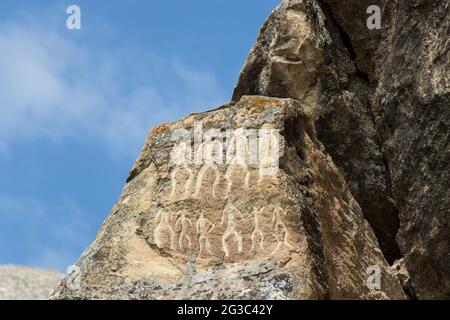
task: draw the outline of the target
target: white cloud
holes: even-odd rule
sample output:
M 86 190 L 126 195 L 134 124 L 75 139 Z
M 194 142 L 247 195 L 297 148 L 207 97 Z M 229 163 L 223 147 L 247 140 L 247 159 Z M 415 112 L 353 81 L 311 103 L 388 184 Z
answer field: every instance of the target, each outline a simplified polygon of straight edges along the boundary
M 7 252 L 10 257 L 14 251 L 14 256 L 18 256 L 23 263 L 34 266 L 64 270 L 78 259 L 77 250 L 79 255 L 93 238 L 96 226 L 89 220 L 90 216 L 81 210 L 77 204 L 68 199 L 56 201 L 53 205 L 48 205 L 33 197 L 16 196 L 5 194 L 0 194 L 0 253 Z M 10 261 L 3 261 L 0 263 L 10 263 Z
M 107 146 L 113 155 L 135 157 L 144 142 L 147 132 L 155 125 L 162 121 L 172 121 L 191 112 L 217 106 L 225 102 L 226 97 L 217 80 L 210 72 L 189 67 L 175 58 L 166 58 L 128 46 L 118 44 L 114 47 L 104 47 L 73 40 L 65 34 L 52 31 L 40 23 L 30 22 L 27 15 L 24 21 L 0 24 L 0 153 L 7 152 L 10 146 L 24 142 L 33 142 L 44 139 L 65 143 L 70 139 Z M 14 196 L 0 193 L 0 259 L 7 256 L 31 265 L 56 268 L 63 270 L 77 259 L 76 252 L 84 249 L 91 240 L 96 230 L 96 222 L 88 221 L 93 215 L 82 211 L 76 204 L 68 200 L 47 200 L 24 196 Z
M 151 127 L 162 121 L 173 120 L 192 111 L 212 107 L 225 102 L 226 98 L 215 77 L 209 72 L 194 70 L 174 59 L 166 59 L 126 47 L 106 48 L 96 48 L 72 42 L 61 35 L 26 23 L 21 24 L 15 23 L 0 26 L 0 130 L 0 151 L 17 142 L 30 141 L 44 138 L 59 141 L 69 137 L 83 140 L 87 139 L 107 144 L 114 154 L 136 155 Z

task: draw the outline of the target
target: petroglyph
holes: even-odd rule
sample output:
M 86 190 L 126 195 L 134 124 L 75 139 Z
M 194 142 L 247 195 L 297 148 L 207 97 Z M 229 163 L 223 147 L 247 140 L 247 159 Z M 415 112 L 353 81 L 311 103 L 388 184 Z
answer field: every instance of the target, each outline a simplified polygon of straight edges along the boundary
M 258 157 L 259 169 L 259 181 L 261 182 L 265 177 L 269 177 L 276 178 L 277 173 L 279 168 L 280 148 L 280 138 L 279 131 L 268 128 L 263 128 L 259 130 L 259 153 Z
M 273 203 L 272 223 L 274 224 L 273 231 L 273 235 L 277 242 L 277 244 L 271 255 L 273 255 L 280 250 L 285 246 L 292 250 L 292 245 L 288 241 L 289 234 L 285 224 L 283 221 L 281 216 L 287 214 L 287 211 L 283 209 L 279 206 L 277 201 L 275 200 Z
M 175 226 L 175 230 L 180 230 L 179 239 L 178 244 L 179 242 L 179 249 L 183 251 L 183 246 L 184 240 L 186 240 L 188 245 L 189 250 L 190 249 L 192 248 L 191 243 L 191 241 L 188 230 L 192 227 L 192 223 L 190 219 L 185 216 L 188 214 L 185 210 L 181 212 L 181 216 L 177 219 Z
M 237 128 L 234 132 L 227 149 L 227 162 L 228 166 L 225 175 L 227 182 L 227 193 L 229 193 L 233 184 L 232 176 L 235 170 L 240 167 L 245 171 L 244 180 L 245 189 L 249 189 L 250 172 L 247 164 L 248 164 L 250 155 L 249 152 L 249 146 L 246 134 L 244 128 Z
M 221 177 L 221 173 L 217 166 L 219 164 L 223 162 L 223 144 L 218 140 L 212 140 L 213 137 L 216 137 L 221 133 L 216 130 L 210 129 L 205 136 L 206 140 L 200 145 L 197 151 L 197 156 L 196 163 L 203 163 L 203 165 L 198 173 L 197 178 L 195 192 L 194 196 L 198 197 L 205 175 L 210 170 L 212 170 L 214 175 L 214 181 L 212 185 L 212 194 L 214 198 L 216 195 L 216 189 Z
M 254 229 L 251 236 L 252 245 L 251 246 L 250 253 L 257 251 L 256 246 L 260 250 L 264 250 L 264 235 L 262 230 L 261 217 L 264 211 L 267 207 L 263 207 L 260 209 L 254 209 L 252 213 L 253 214 L 254 222 Z
M 200 164 L 206 163 L 207 164 L 223 164 L 224 159 L 223 158 L 223 147 L 222 138 L 220 130 L 216 129 L 208 129 L 204 136 L 204 140 L 197 149 L 195 163 Z
M 216 190 L 218 185 L 220 181 L 221 176 L 222 176 L 220 171 L 216 165 L 205 163 L 201 168 L 199 172 L 197 177 L 195 190 L 194 197 L 198 197 L 200 191 L 206 174 L 207 177 L 208 171 L 212 170 L 214 175 L 214 180 L 211 188 L 213 197 L 216 197 Z
M 189 131 L 183 129 L 179 129 L 172 139 L 174 140 L 178 137 L 182 137 L 183 139 L 189 141 L 184 141 L 180 142 L 173 147 L 171 153 L 171 163 L 176 166 L 180 166 L 184 165 L 191 164 L 192 152 L 192 148 L 189 139 Z
M 274 255 L 286 248 L 292 249 L 289 237 L 289 232 L 284 220 L 288 212 L 278 199 L 259 201 L 258 205 L 244 213 L 233 204 L 235 200 L 228 199 L 222 210 L 212 209 L 208 212 L 203 211 L 193 215 L 189 211 L 182 209 L 176 213 L 168 209 L 160 209 L 153 222 L 154 228 L 150 227 L 153 232 L 154 243 L 159 247 L 186 253 L 193 249 L 197 258 L 204 259 L 214 256 L 218 258 L 223 257 L 219 252 L 223 252 L 225 257 L 229 258 L 233 252 L 240 255 L 243 260 L 255 254 L 265 254 L 269 257 Z M 219 221 L 222 226 L 216 233 L 212 233 Z
M 171 163 L 175 165 L 175 169 L 171 172 L 172 186 L 170 195 L 172 199 L 181 194 L 181 199 L 187 199 L 193 194 L 194 198 L 198 198 L 206 180 L 210 185 L 212 196 L 217 197 L 218 188 L 221 181 L 226 181 L 222 196 L 229 195 L 234 184 L 241 180 L 244 189 L 249 189 L 252 170 L 259 170 L 259 183 L 267 176 L 276 177 L 279 163 L 280 137 L 279 130 L 268 127 L 257 129 L 248 129 L 240 127 L 233 130 L 225 129 L 210 128 L 204 131 L 202 122 L 195 122 L 193 135 L 194 139 L 192 141 L 192 132 L 183 128 L 177 128 L 170 141 L 177 141 L 171 150 Z M 179 185 L 184 184 L 184 191 L 179 191 Z M 186 172 L 188 176 L 184 181 L 182 172 Z M 195 183 L 194 189 L 191 187 Z
M 157 214 L 155 219 L 157 224 L 154 230 L 154 240 L 159 249 L 169 245 L 171 249 L 174 249 L 174 242 L 175 234 L 173 229 L 171 225 L 172 216 L 172 212 L 167 209 L 160 209 Z
M 196 224 L 196 231 L 198 235 L 199 247 L 198 257 L 200 258 L 205 249 L 209 254 L 210 255 L 212 255 L 211 249 L 211 245 L 208 236 L 214 228 L 215 226 L 209 219 L 205 218 L 204 213 L 202 212 L 199 217 Z
M 184 200 L 190 196 L 192 181 L 193 183 L 194 175 L 193 170 L 186 165 L 183 165 L 175 167 L 171 174 L 171 191 L 170 198 L 172 199 L 176 197 L 179 193 L 178 192 L 177 187 L 183 185 L 181 177 L 182 177 L 181 173 L 184 171 L 188 174 L 188 178 L 187 179 L 184 183 L 184 187 L 182 192 Z
M 242 213 L 230 202 L 228 202 L 225 207 L 222 214 L 222 219 L 221 224 L 224 224 L 226 218 L 227 222 L 227 226 L 224 233 L 222 237 L 222 249 L 224 252 L 226 257 L 229 257 L 229 249 L 227 241 L 230 237 L 234 237 L 237 243 L 237 247 L 238 253 L 242 253 L 242 236 L 240 232 L 236 229 L 237 223 L 237 217 L 243 219 Z

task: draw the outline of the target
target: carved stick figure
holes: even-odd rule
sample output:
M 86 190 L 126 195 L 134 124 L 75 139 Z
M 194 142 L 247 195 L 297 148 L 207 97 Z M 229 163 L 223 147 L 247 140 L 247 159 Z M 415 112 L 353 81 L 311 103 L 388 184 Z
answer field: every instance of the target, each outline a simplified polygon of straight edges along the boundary
M 259 183 L 263 180 L 265 176 L 271 176 L 276 178 L 276 174 L 279 168 L 280 146 L 280 140 L 279 131 L 274 129 L 264 128 L 260 130 L 259 145 Z
M 229 255 L 229 251 L 228 246 L 226 242 L 229 237 L 234 237 L 237 242 L 237 248 L 239 253 L 243 252 L 242 251 L 242 237 L 240 233 L 236 229 L 236 217 L 239 216 L 242 220 L 243 218 L 241 213 L 233 204 L 229 203 L 225 206 L 222 216 L 221 224 L 225 223 L 225 216 L 227 219 L 227 226 L 225 231 L 222 237 L 222 248 L 225 253 L 225 256 L 228 257 Z
M 183 243 L 185 239 L 188 243 L 188 246 L 190 250 L 191 248 L 191 240 L 188 234 L 188 231 L 189 227 L 192 227 L 192 223 L 190 219 L 186 217 L 186 211 L 182 211 L 181 215 L 177 220 L 175 225 L 175 229 L 178 230 L 180 225 L 181 227 L 179 238 L 179 246 L 180 250 L 183 250 Z
M 204 217 L 204 213 L 202 212 L 199 217 L 196 224 L 196 230 L 198 235 L 199 245 L 199 251 L 198 255 L 200 258 L 205 248 L 209 254 L 212 255 L 210 248 L 210 243 L 208 237 L 209 233 L 213 230 L 215 226 L 211 221 Z
M 191 189 L 191 186 L 193 178 L 193 172 L 191 168 L 190 168 L 186 165 L 180 165 L 182 166 L 178 166 L 172 171 L 171 176 L 171 182 L 172 186 L 171 193 L 170 197 L 172 198 L 177 195 L 176 192 L 178 181 L 178 176 L 179 172 L 183 169 L 188 173 L 188 178 L 186 181 L 184 188 L 184 198 L 188 198 L 189 197 L 189 193 Z
M 212 169 L 214 173 L 214 181 L 212 187 L 212 193 L 213 197 L 216 197 L 216 193 L 215 191 L 219 183 L 221 174 L 217 167 L 217 166 L 205 163 L 200 170 L 197 177 L 195 193 L 194 196 L 197 197 L 200 191 L 203 181 L 205 174 L 209 171 L 207 170 Z
M 227 151 L 227 162 L 228 166 L 225 175 L 225 177 L 228 183 L 227 188 L 227 193 L 229 193 L 233 184 L 232 177 L 233 172 L 236 170 L 238 166 L 242 167 L 245 171 L 244 184 L 245 188 L 249 188 L 250 172 L 248 168 L 247 161 L 249 157 L 249 150 L 248 141 L 243 128 L 239 128 L 234 131 L 234 134 L 230 141 Z
M 174 237 L 175 235 L 172 226 L 171 227 L 172 212 L 164 209 L 160 209 L 162 210 L 159 210 L 156 217 L 156 222 L 159 224 L 155 227 L 154 232 L 154 240 L 158 247 L 158 248 L 162 248 L 164 246 L 163 239 L 164 233 L 167 232 L 169 233 L 170 248 L 174 250 Z
M 250 253 L 251 253 L 257 250 L 256 249 L 257 244 L 256 240 L 259 236 L 259 240 L 258 245 L 260 250 L 264 250 L 264 244 L 263 246 L 264 239 L 264 235 L 261 229 L 261 216 L 266 207 L 262 207 L 262 208 L 258 210 L 256 209 L 253 210 L 252 214 L 254 214 L 254 229 L 251 236 L 252 244 L 250 251 Z
M 273 252 L 270 254 L 273 255 L 278 251 L 284 246 L 286 246 L 291 249 L 292 245 L 289 244 L 288 239 L 288 231 L 281 217 L 282 214 L 286 215 L 288 213 L 285 211 L 275 203 L 273 207 L 273 212 L 272 221 L 274 224 L 274 234 L 273 232 L 274 237 L 277 241 L 277 245 Z
M 187 132 L 187 134 L 188 138 L 184 138 L 184 139 L 189 140 L 189 144 L 186 140 L 175 145 L 172 150 L 170 154 L 171 158 L 170 157 L 171 163 L 175 166 L 180 166 L 187 165 L 191 164 L 191 155 L 192 151 L 191 150 L 192 148 L 190 144 L 190 136 L 189 132 Z M 173 134 L 177 135 L 177 130 L 175 130 Z
M 201 144 L 198 149 L 198 153 L 203 161 L 203 165 L 199 172 L 197 177 L 195 193 L 195 197 L 197 197 L 203 182 L 204 176 L 210 168 L 214 171 L 214 181 L 212 187 L 212 194 L 215 198 L 215 191 L 219 182 L 220 178 L 220 172 L 217 167 L 216 163 L 221 163 L 221 161 L 223 150 L 222 144 L 216 140 L 214 141 L 209 139 Z M 199 161 L 199 159 L 196 160 Z

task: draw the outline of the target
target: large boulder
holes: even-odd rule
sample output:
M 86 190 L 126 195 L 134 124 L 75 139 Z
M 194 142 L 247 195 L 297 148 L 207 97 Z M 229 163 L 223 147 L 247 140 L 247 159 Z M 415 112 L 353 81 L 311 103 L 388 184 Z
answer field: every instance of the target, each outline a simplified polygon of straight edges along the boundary
M 263 27 L 240 75 L 231 103 L 216 110 L 190 116 L 174 123 L 162 125 L 153 130 L 131 172 L 122 195 L 93 243 L 81 258 L 76 268 L 53 293 L 52 298 L 237 298 L 312 299 L 316 298 L 401 299 L 407 294 L 410 298 L 450 298 L 449 189 L 449 65 L 450 5 L 448 1 L 284 0 L 273 12 Z M 368 5 L 379 5 L 382 22 L 380 30 L 368 30 L 366 23 Z M 274 145 L 280 152 L 276 160 L 263 152 Z M 381 287 L 373 286 L 373 272 L 381 274 Z M 232 157 L 237 150 L 244 150 L 244 156 Z
M 430 1 L 424 0 L 402 1 L 330 0 L 322 1 L 284 0 L 264 25 L 240 76 L 233 98 L 237 101 L 242 95 L 255 94 L 296 99 L 314 108 L 319 118 L 315 124 L 318 139 L 323 143 L 344 176 L 351 191 L 374 230 L 386 259 L 391 263 L 402 258 L 411 278 L 413 293 L 410 297 L 425 298 L 450 298 L 450 245 L 449 218 L 450 214 L 449 193 L 450 179 L 449 124 L 450 58 L 449 47 L 450 25 L 450 5 L 448 1 Z M 369 5 L 378 5 L 381 12 L 381 29 L 369 30 L 366 25 Z
M 386 9 L 384 37 L 376 53 L 374 78 L 378 81 L 373 87 L 372 102 L 377 128 L 383 142 L 383 148 L 390 174 L 392 194 L 399 212 L 400 226 L 397 239 L 407 269 L 410 275 L 413 289 L 418 298 L 431 299 L 450 299 L 450 231 L 449 227 L 450 213 L 450 156 L 449 135 L 450 113 L 450 1 L 411 0 L 394 3 L 390 2 Z
M 243 95 L 260 95 L 284 98 L 293 98 L 310 107 L 317 116 L 316 127 L 318 139 L 323 143 L 347 181 L 352 193 L 362 208 L 365 216 L 374 229 L 386 258 L 390 264 L 401 257 L 395 238 L 399 225 L 398 212 L 391 194 L 388 168 L 383 154 L 380 138 L 377 132 L 369 100 L 369 80 L 356 63 L 355 53 L 344 31 L 335 21 L 329 7 L 316 1 L 289 0 L 283 2 L 272 14 L 265 24 L 242 70 L 233 98 L 237 100 Z
M 315 135 L 313 126 L 314 116 L 309 107 L 291 99 L 279 99 L 255 96 L 246 96 L 238 101 L 211 111 L 192 115 L 173 123 L 163 124 L 152 130 L 119 200 L 99 232 L 96 239 L 80 259 L 74 272 L 68 276 L 52 294 L 52 299 L 354 299 L 401 299 L 405 297 L 399 281 L 384 258 L 372 229 L 364 218 L 345 181 Z M 380 287 L 371 286 L 371 271 L 380 273 Z

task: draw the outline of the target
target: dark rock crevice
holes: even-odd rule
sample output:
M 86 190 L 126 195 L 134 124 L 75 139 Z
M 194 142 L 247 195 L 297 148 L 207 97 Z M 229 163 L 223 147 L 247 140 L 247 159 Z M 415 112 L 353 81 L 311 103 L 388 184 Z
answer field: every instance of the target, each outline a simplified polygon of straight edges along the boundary
M 328 4 L 321 0 L 320 5 L 325 15 L 331 22 L 329 28 L 337 31 L 335 47 L 341 45 L 351 61 L 355 70 L 352 76 L 356 78 L 353 82 L 362 84 L 345 88 L 354 92 L 358 91 L 362 105 L 368 117 L 368 124 L 375 133 L 373 138 L 380 155 L 376 157 L 372 156 L 382 169 L 382 172 L 378 173 L 383 181 L 386 189 L 383 195 L 375 196 L 371 199 L 371 193 L 375 190 L 362 190 L 354 191 L 354 195 L 358 201 L 363 211 L 366 218 L 374 230 L 380 244 L 381 249 L 388 263 L 391 264 L 403 257 L 396 241 L 396 235 L 400 226 L 398 211 L 392 192 L 392 185 L 389 165 L 384 152 L 382 139 L 377 127 L 369 96 L 372 92 L 371 88 L 375 85 L 375 75 L 370 75 L 363 71 L 358 65 L 358 55 L 352 43 L 351 38 L 342 25 L 340 25 L 334 15 L 332 10 Z M 333 159 L 339 166 L 348 162 L 349 158 L 356 157 L 351 155 L 347 157 L 338 155 L 335 149 L 343 142 L 337 137 L 335 142 L 327 137 L 333 136 L 333 132 L 329 132 L 318 136 L 320 140 L 328 147 Z M 347 174 L 347 181 L 351 186 L 352 174 L 351 176 L 352 168 L 346 168 L 344 164 L 343 172 Z M 327 120 L 325 120 L 318 126 L 328 127 Z M 374 175 L 371 172 L 362 172 L 366 176 Z M 380 202 L 384 202 L 384 205 L 379 205 Z M 362 85 L 363 89 L 359 89 Z
M 336 27 L 341 37 L 342 43 L 347 50 L 350 58 L 353 62 L 354 66 L 356 70 L 356 76 L 361 79 L 368 84 L 369 84 L 370 80 L 369 79 L 369 75 L 365 72 L 360 70 L 360 69 L 356 61 L 357 59 L 357 54 L 353 48 L 351 40 L 349 36 L 342 26 L 338 24 L 332 14 L 332 12 L 329 8 L 330 16 Z
M 313 208 L 314 198 L 311 192 L 306 191 L 311 189 L 313 184 L 313 178 L 310 172 L 301 172 L 290 170 L 288 163 L 293 161 L 291 160 L 282 158 L 280 162 L 280 166 L 284 171 L 289 172 L 290 176 L 294 178 L 299 188 L 304 190 L 304 195 L 306 199 L 304 208 L 301 213 L 301 223 L 307 235 L 308 250 L 314 258 L 312 261 L 312 270 L 315 276 L 316 284 L 318 286 L 317 290 L 321 293 L 319 299 L 330 299 L 331 295 L 329 285 L 330 274 L 327 268 L 327 262 L 324 247 L 323 233 L 319 215 Z M 296 160 L 301 163 L 300 167 L 307 167 L 304 136 L 301 131 L 304 130 L 309 138 L 314 139 L 315 135 L 312 131 L 314 125 L 297 117 L 285 122 L 284 126 L 285 128 L 286 142 L 290 147 L 295 150 Z
M 371 64 L 359 56 L 362 50 L 353 43 L 353 39 L 335 18 L 327 1 L 308 1 L 302 2 L 291 0 L 283 2 L 282 7 L 274 12 L 263 27 L 244 67 L 233 95 L 233 100 L 238 99 L 243 95 L 261 95 L 270 97 L 289 98 L 296 99 L 316 110 L 319 115 L 315 123 L 318 140 L 324 144 L 326 149 L 345 177 L 352 193 L 361 207 L 366 218 L 374 230 L 387 261 L 391 264 L 401 256 L 396 241 L 396 236 L 399 226 L 398 211 L 393 200 L 387 162 L 383 157 L 382 141 L 374 123 L 375 119 L 370 104 L 370 89 L 375 84 L 374 75 L 369 73 L 373 68 L 367 67 Z M 310 29 L 296 29 L 296 25 L 307 22 Z M 313 92 L 319 93 L 317 98 Z
M 449 43 L 450 23 L 448 19 L 450 8 L 448 1 L 412 0 L 408 1 L 364 0 L 323 0 L 329 5 L 337 21 L 347 33 L 356 52 L 355 59 L 359 67 L 367 72 L 370 79 L 369 106 L 368 112 L 372 118 L 381 148 L 389 196 L 393 199 L 399 224 L 396 241 L 404 258 L 404 264 L 411 277 L 412 298 L 422 299 L 450 298 L 449 232 L 448 223 L 449 157 L 448 148 L 449 100 L 450 84 L 448 75 L 450 56 Z M 373 3 L 382 7 L 382 29 L 368 31 L 365 26 L 364 14 L 367 7 Z

